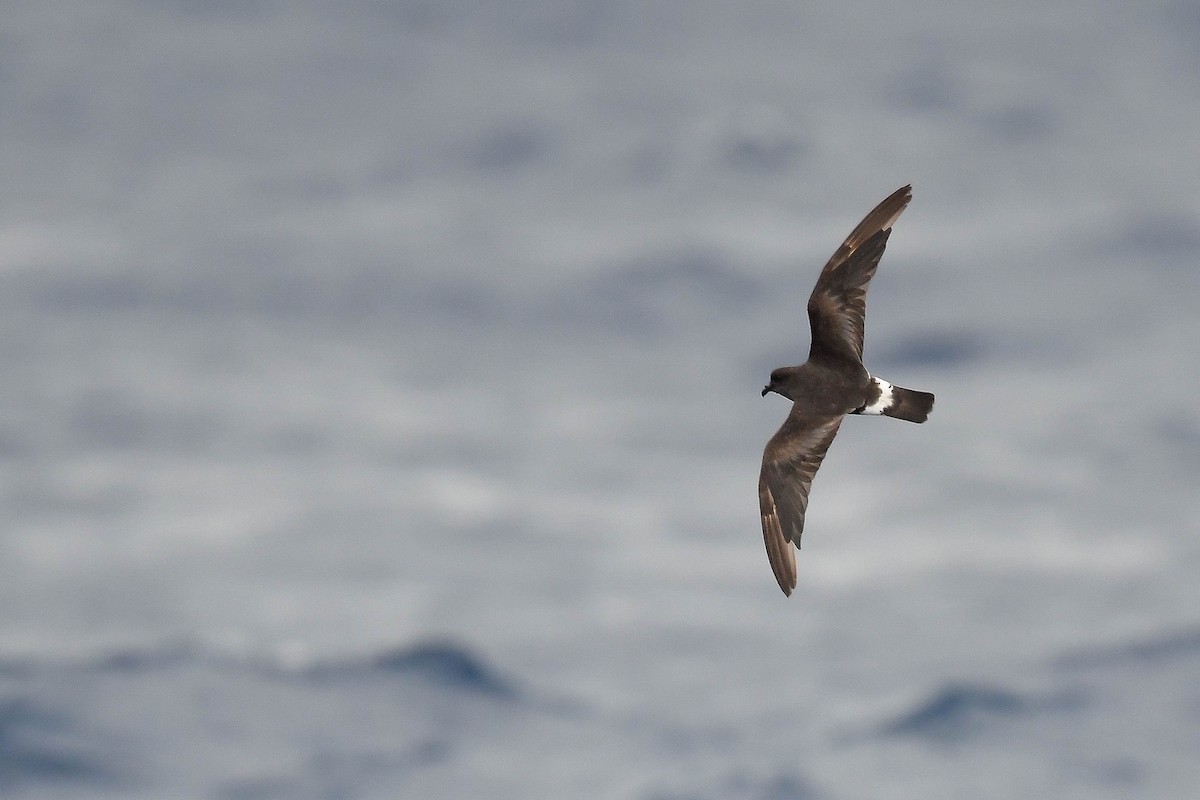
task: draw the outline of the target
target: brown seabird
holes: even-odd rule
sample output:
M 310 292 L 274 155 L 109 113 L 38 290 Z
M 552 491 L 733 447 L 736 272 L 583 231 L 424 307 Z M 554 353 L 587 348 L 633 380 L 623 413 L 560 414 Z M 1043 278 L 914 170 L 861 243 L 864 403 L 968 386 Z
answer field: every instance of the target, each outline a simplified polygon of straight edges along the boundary
M 794 546 L 799 549 L 811 483 L 846 414 L 883 415 L 918 423 L 926 421 L 934 403 L 934 394 L 899 387 L 870 374 L 862 363 L 866 293 L 894 224 L 911 199 L 911 186 L 902 187 L 879 204 L 858 224 L 824 267 L 807 304 L 812 340 L 807 363 L 774 369 L 761 395 L 774 391 L 794 402 L 789 415 L 765 448 L 758 486 L 762 528 L 770 564 L 781 589 L 789 596 L 797 583 Z

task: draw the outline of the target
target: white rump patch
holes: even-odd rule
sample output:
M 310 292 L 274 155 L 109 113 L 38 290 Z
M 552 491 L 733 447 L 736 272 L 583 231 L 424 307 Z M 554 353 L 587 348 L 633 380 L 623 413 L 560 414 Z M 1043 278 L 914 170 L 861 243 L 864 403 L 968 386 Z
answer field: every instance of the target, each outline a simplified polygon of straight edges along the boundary
M 893 404 L 893 385 L 884 380 L 875 377 L 871 378 L 880 391 L 880 396 L 874 403 L 864 406 L 860 413 L 871 415 L 880 415 Z

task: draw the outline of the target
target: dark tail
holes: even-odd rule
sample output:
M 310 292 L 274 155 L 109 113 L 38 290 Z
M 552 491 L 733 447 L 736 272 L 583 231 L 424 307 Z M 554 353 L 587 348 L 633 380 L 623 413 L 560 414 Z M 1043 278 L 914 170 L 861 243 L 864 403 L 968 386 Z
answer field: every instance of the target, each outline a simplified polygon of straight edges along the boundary
M 934 405 L 935 394 L 905 388 L 897 386 L 892 386 L 892 403 L 882 410 L 883 415 L 921 424 L 926 421 Z

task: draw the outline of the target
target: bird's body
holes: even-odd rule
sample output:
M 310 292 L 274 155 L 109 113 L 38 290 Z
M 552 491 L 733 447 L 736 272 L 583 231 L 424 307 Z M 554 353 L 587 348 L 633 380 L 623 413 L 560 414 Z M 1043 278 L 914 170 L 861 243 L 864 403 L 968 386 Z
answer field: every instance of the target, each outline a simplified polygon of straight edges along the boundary
M 919 423 L 926 420 L 933 405 L 934 395 L 899 387 L 870 374 L 862 363 L 866 292 L 884 250 L 892 225 L 911 199 L 911 187 L 905 185 L 882 202 L 862 220 L 822 270 L 808 303 L 812 342 L 807 363 L 775 369 L 762 395 L 773 391 L 793 401 L 791 412 L 765 448 L 759 482 L 759 498 L 764 538 L 771 566 L 781 589 L 789 596 L 796 583 L 795 548 L 799 548 L 812 480 L 846 414 L 884 415 Z

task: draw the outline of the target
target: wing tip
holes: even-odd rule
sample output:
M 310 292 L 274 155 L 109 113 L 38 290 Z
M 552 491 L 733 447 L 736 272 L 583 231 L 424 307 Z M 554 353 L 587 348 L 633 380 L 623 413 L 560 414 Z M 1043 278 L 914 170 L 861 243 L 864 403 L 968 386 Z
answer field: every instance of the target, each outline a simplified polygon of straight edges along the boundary
M 771 514 L 762 516 L 763 533 L 769 562 L 774 576 L 780 588 L 786 596 L 790 596 L 796 585 L 797 577 L 795 553 L 790 542 L 785 539 L 780 528 L 777 516 Z
M 880 204 L 880 208 L 889 207 L 894 203 L 899 203 L 895 209 L 880 226 L 880 230 L 890 231 L 896 221 L 912 200 L 912 184 L 907 184 L 898 189 L 894 192 Z
M 873 208 L 852 231 L 827 264 L 826 268 L 845 260 L 861 245 L 877 233 L 891 230 L 896 221 L 909 204 L 912 198 L 911 184 L 907 184 L 892 193 Z
M 777 564 L 773 559 L 772 566 L 778 585 L 786 596 L 790 596 L 796 585 L 796 574 L 794 554 L 789 543 L 784 543 L 785 551 L 782 555 L 782 563 Z

